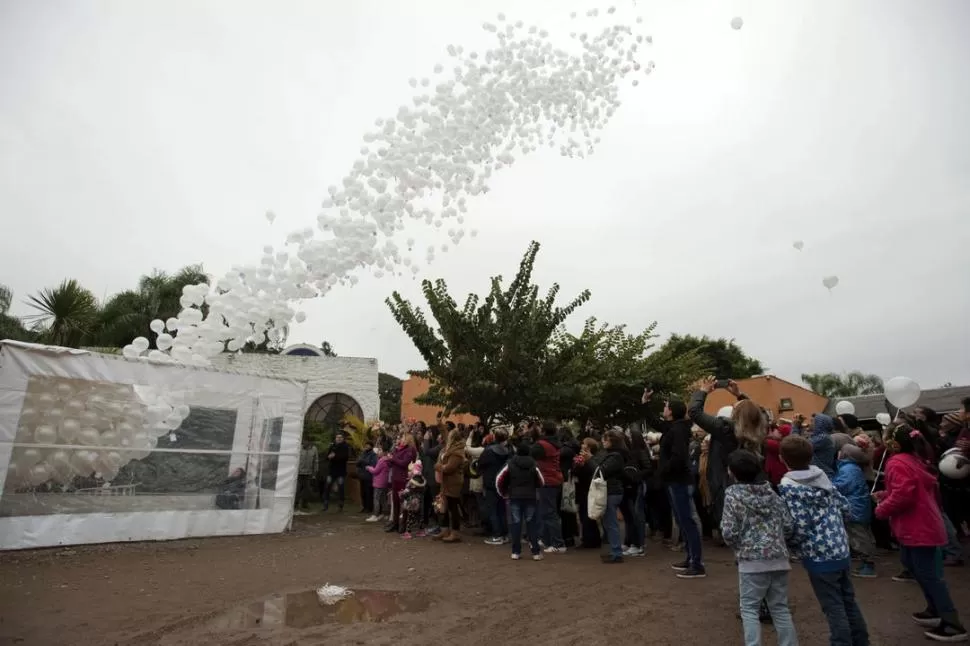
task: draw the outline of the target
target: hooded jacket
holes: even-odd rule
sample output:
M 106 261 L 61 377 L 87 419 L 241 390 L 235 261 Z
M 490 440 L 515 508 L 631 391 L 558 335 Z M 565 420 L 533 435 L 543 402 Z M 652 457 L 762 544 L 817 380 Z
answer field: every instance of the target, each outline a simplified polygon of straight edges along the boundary
M 453 445 L 443 448 L 439 456 L 436 467 L 441 473 L 440 491 L 445 497 L 460 498 L 464 481 L 465 449 L 463 445 Z
M 372 476 L 372 484 L 375 489 L 385 489 L 389 486 L 390 468 L 390 463 L 389 459 L 380 458 L 375 466 L 367 466 L 366 469 Z
M 947 544 L 947 536 L 938 501 L 938 486 L 936 478 L 916 456 L 900 453 L 888 458 L 885 474 L 885 493 L 875 510 L 876 517 L 889 520 L 891 531 L 902 546 L 909 547 L 922 547 L 941 546 Z
M 831 436 L 835 428 L 832 418 L 823 414 L 817 414 L 814 418 L 814 424 L 809 439 L 813 447 L 813 456 L 812 465 L 820 469 L 829 477 L 834 476 L 837 455 L 834 441 Z
M 673 421 L 665 425 L 659 446 L 659 467 L 661 483 L 670 484 L 688 485 L 693 484 L 693 477 L 690 467 L 690 451 L 692 422 L 688 419 Z
M 553 435 L 544 435 L 532 446 L 531 455 L 535 459 L 544 481 L 544 486 L 553 487 L 563 485 L 563 476 L 560 466 L 560 455 L 562 448 L 560 441 Z
M 849 458 L 839 460 L 837 473 L 831 482 L 847 500 L 850 507 L 849 522 L 867 524 L 871 522 L 871 513 L 870 491 L 867 485 L 863 468 L 856 460 Z M 858 453 L 862 453 L 861 449 L 857 449 Z
M 736 484 L 727 488 L 721 523 L 721 533 L 725 542 L 734 549 L 738 560 L 739 572 L 745 573 L 790 570 L 789 554 L 785 541 L 794 533 L 794 522 L 786 506 L 768 483 L 754 484 Z
M 478 461 L 483 483 L 484 490 L 491 491 L 496 490 L 496 482 L 498 475 L 505 466 L 509 458 L 509 451 L 507 446 L 504 442 L 488 444 Z
M 850 567 L 850 551 L 844 522 L 849 513 L 849 503 L 834 487 L 825 473 L 813 464 L 807 470 L 789 471 L 782 480 L 778 490 L 794 521 L 794 531 L 790 541 L 801 555 L 804 567 L 811 573 L 836 572 Z
M 594 473 L 599 470 L 602 476 L 607 482 L 607 495 L 620 495 L 624 494 L 623 470 L 627 463 L 628 453 L 619 449 L 602 449 L 592 457 L 591 465 Z

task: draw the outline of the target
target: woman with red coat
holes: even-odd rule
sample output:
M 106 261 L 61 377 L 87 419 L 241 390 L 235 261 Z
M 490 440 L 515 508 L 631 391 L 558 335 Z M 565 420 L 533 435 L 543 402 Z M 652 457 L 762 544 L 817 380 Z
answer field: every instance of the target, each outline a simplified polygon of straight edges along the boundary
M 785 474 L 788 472 L 788 468 L 780 458 L 780 447 L 781 441 L 791 433 L 791 425 L 786 424 L 782 424 L 772 430 L 764 442 L 764 452 L 765 458 L 764 469 L 771 484 L 776 490 Z
M 396 444 L 390 456 L 390 479 L 391 521 L 385 529 L 386 532 L 402 531 L 399 521 L 401 510 L 400 492 L 405 488 L 410 477 L 409 470 L 409 465 L 417 459 L 418 454 L 414 437 L 409 431 L 402 431 Z
M 953 642 L 967 639 L 968 634 L 962 625 L 943 577 L 943 563 L 942 548 L 948 541 L 939 502 L 939 489 L 936 476 L 920 456 L 925 455 L 926 441 L 920 431 L 904 423 L 898 423 L 892 430 L 893 453 L 887 460 L 885 472 L 885 490 L 873 494 L 878 503 L 874 512 L 877 518 L 888 519 L 892 530 L 900 545 L 900 553 L 903 564 L 920 586 L 927 603 L 926 610 L 911 615 L 915 622 L 930 629 L 924 633 L 926 637 L 938 641 Z

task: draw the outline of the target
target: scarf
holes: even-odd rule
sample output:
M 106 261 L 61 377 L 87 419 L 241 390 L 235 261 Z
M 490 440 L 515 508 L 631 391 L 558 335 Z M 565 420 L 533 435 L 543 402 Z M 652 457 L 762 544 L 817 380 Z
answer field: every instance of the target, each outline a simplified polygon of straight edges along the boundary
M 701 497 L 702 504 L 705 508 L 711 506 L 711 494 L 707 476 L 709 459 L 709 443 L 706 447 L 702 442 L 699 463 L 699 482 L 698 487 Z

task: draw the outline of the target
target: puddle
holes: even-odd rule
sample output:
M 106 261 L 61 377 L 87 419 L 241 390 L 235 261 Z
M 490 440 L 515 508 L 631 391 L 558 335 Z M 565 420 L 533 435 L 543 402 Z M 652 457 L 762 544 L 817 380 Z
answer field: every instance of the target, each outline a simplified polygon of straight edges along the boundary
M 245 629 L 283 627 L 299 629 L 327 624 L 378 623 L 400 614 L 421 612 L 429 608 L 431 601 L 429 596 L 414 592 L 382 591 L 383 590 L 354 590 L 353 594 L 331 605 L 325 605 L 320 602 L 315 590 L 273 596 L 264 600 L 238 607 L 213 619 L 208 625 L 211 630 L 224 631 Z

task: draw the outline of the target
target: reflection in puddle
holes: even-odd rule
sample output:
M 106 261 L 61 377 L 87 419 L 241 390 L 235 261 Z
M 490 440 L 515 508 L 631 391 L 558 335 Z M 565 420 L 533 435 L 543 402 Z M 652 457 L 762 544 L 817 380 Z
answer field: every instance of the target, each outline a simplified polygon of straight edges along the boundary
M 314 589 L 302 592 L 275 596 L 237 608 L 215 618 L 208 626 L 213 630 L 222 631 L 268 627 L 308 628 L 328 623 L 382 622 L 397 614 L 422 612 L 430 607 L 430 598 L 419 593 L 372 590 L 354 590 L 352 595 L 331 605 L 325 605 L 320 602 Z

